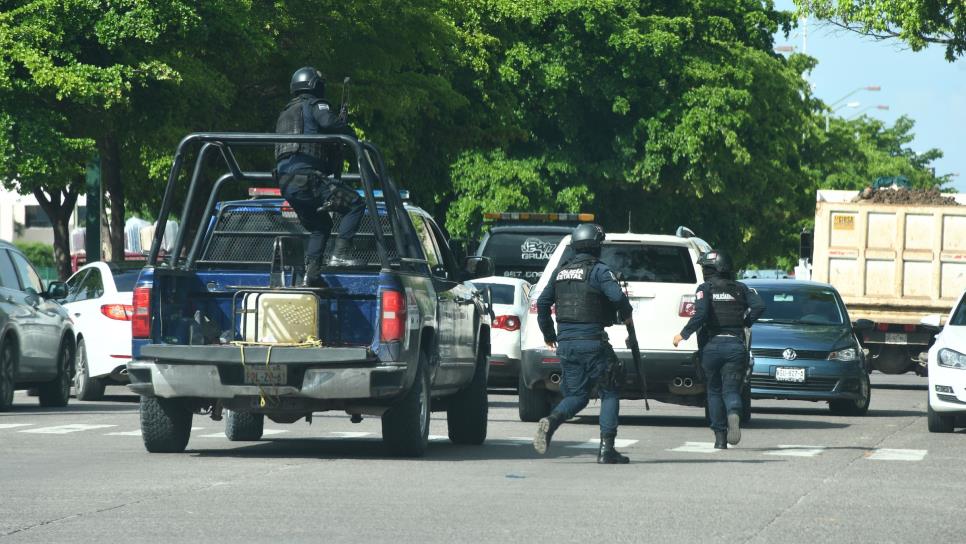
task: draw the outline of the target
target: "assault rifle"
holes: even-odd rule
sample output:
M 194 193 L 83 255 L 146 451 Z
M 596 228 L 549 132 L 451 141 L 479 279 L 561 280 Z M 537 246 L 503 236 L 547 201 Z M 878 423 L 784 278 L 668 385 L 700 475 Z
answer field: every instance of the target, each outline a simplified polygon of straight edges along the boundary
M 342 102 L 340 108 L 339 116 L 339 120 L 348 124 L 349 91 L 350 77 L 345 77 L 343 82 L 342 95 Z
M 631 321 L 625 323 L 628 335 L 626 345 L 630 349 L 638 378 L 643 394 L 646 410 L 650 410 L 647 395 L 647 386 L 643 363 L 638 344 L 635 327 L 632 319 Z M 625 294 L 629 297 L 628 281 L 620 274 L 618 280 Z

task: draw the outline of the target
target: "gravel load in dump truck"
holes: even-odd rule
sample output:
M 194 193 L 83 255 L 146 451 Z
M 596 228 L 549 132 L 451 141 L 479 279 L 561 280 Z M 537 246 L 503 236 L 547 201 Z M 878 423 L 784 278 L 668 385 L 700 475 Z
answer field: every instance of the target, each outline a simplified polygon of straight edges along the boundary
M 939 189 L 934 187 L 927 189 L 882 189 L 875 191 L 867 201 L 878 204 L 908 205 L 906 204 L 933 206 L 959 206 L 954 197 L 943 194 Z

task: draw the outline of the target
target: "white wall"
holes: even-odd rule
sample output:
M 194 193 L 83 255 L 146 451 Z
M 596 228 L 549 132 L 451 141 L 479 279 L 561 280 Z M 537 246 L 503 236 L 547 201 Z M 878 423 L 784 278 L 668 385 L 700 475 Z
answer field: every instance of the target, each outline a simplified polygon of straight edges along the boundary
M 53 228 L 22 228 L 18 235 L 16 225 L 25 225 L 26 206 L 39 205 L 34 195 L 21 195 L 15 192 L 0 188 L 0 239 L 11 242 L 20 241 L 29 241 L 53 244 Z M 73 229 L 78 219 L 83 225 L 84 217 L 77 218 L 76 207 L 69 223 L 69 229 Z M 82 206 L 86 204 L 86 197 L 82 194 L 78 199 L 77 206 Z

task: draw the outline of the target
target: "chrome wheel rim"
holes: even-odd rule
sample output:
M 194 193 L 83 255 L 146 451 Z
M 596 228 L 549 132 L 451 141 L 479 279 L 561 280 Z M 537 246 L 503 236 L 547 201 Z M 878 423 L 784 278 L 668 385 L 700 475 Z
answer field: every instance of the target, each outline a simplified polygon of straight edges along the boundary
M 420 426 L 421 436 L 428 436 L 429 416 L 429 393 L 425 383 L 425 381 L 423 381 L 421 389 L 419 403 L 420 401 Z
M 78 392 L 86 385 L 88 373 L 86 358 L 86 350 L 82 344 L 78 346 L 77 367 L 75 375 L 73 379 L 74 387 Z

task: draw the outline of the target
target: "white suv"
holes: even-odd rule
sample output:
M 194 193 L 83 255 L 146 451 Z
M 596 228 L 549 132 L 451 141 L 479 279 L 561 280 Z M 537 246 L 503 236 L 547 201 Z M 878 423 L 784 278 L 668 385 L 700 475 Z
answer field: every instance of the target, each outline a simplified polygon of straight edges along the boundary
M 699 406 L 704 406 L 704 386 L 696 380 L 696 335 L 674 348 L 671 341 L 694 313 L 694 298 L 697 287 L 703 280 L 701 269 L 696 263 L 700 254 L 711 250 L 710 246 L 683 226 L 675 236 L 622 233 L 616 234 L 607 233 L 600 259 L 626 280 L 646 378 L 648 398 L 670 403 Z M 524 321 L 519 392 L 519 413 L 521 421 L 536 421 L 548 414 L 554 400 L 559 397 L 561 373 L 558 356 L 546 348 L 536 318 L 536 301 L 560 263 L 573 255 L 568 235 L 558 245 L 541 278 L 531 292 L 528 318 Z M 627 332 L 623 324 L 606 328 L 610 342 L 628 370 L 626 382 L 621 389 L 622 399 L 643 399 L 641 383 L 630 352 L 626 347 Z
M 936 337 L 936 341 L 928 352 L 928 388 L 929 392 L 927 425 L 930 432 L 952 432 L 957 425 L 957 416 L 966 416 L 966 292 L 964 292 L 950 314 L 947 323 Z M 938 328 L 940 324 L 940 316 L 936 315 L 923 319 L 923 324 Z

